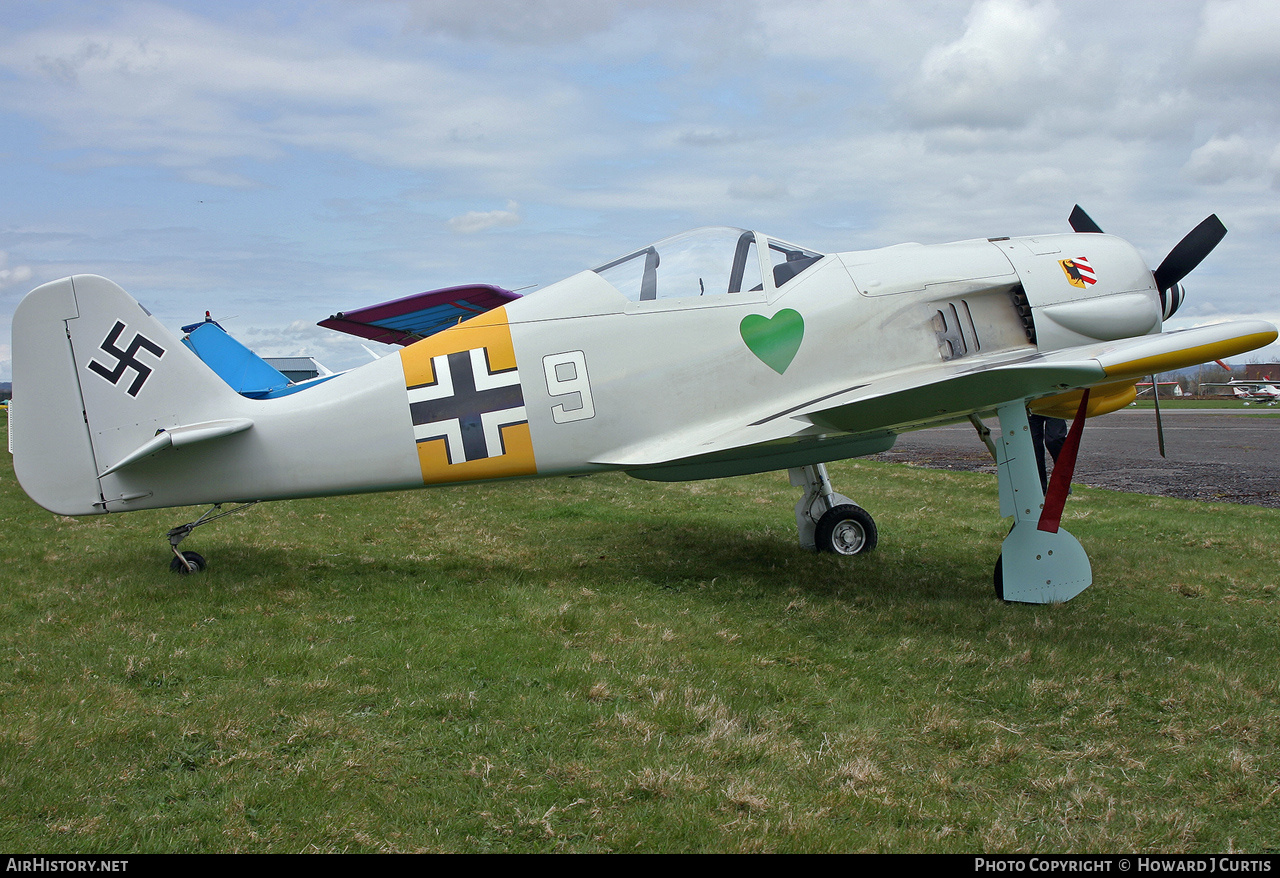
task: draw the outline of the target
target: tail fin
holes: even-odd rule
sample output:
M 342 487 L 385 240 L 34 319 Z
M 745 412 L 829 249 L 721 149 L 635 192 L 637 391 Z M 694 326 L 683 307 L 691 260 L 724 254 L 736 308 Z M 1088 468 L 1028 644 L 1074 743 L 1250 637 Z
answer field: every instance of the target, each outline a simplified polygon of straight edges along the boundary
M 127 480 L 114 473 L 176 425 L 207 424 L 214 418 L 225 418 L 241 410 L 236 401 L 242 399 L 144 308 L 113 282 L 93 275 L 79 275 L 43 285 L 27 295 L 16 309 L 12 323 L 13 400 L 11 404 L 10 438 L 16 476 L 28 495 L 47 510 L 67 516 L 109 512 L 133 499 Z M 226 433 L 238 422 L 218 421 Z

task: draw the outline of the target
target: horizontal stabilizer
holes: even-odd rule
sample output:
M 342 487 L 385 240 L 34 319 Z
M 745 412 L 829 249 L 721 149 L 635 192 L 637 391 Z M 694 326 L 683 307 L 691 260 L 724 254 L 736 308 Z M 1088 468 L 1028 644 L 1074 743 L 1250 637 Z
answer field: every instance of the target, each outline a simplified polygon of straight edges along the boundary
M 103 471 L 99 476 L 104 477 L 170 447 L 177 448 L 226 436 L 245 431 L 253 426 L 253 421 L 249 419 L 225 419 L 185 425 L 163 430 L 146 442 Z
M 339 313 L 319 322 L 320 326 L 387 344 L 409 345 L 518 298 L 517 294 L 493 285 L 478 284 L 453 287 L 420 293 L 393 301 Z

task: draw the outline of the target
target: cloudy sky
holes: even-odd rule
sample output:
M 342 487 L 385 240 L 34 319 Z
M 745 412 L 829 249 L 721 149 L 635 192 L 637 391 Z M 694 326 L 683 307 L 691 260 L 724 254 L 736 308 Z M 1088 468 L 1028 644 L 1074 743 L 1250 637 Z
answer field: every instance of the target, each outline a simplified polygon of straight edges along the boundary
M 1067 230 L 1066 216 L 1077 201 L 1108 231 L 1132 240 L 1153 265 L 1204 216 L 1217 212 L 1231 233 L 1188 281 L 1189 297 L 1174 326 L 1248 315 L 1280 321 L 1280 4 L 1272 0 L 1039 0 L 270 0 L 133 2 L 129 0 L 3 0 L 0 41 L 0 379 L 8 379 L 10 320 L 20 297 L 40 283 L 82 271 L 110 276 L 174 328 L 211 312 L 262 355 L 312 354 L 336 369 L 368 359 L 356 341 L 313 325 L 335 311 L 465 282 L 492 282 L 512 289 L 547 284 L 669 234 L 702 225 L 750 226 L 822 252 Z

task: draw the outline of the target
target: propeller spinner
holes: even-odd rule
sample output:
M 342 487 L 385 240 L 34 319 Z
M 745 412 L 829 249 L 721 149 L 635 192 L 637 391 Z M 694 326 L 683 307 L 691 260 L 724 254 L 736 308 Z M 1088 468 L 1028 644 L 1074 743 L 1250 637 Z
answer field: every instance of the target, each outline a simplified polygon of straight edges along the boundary
M 1185 297 L 1185 290 L 1179 282 L 1201 263 L 1225 236 L 1227 229 L 1215 214 L 1208 217 L 1180 240 L 1153 272 L 1154 279 L 1160 295 L 1163 319 L 1167 320 L 1177 311 Z M 1102 228 L 1077 204 L 1070 213 L 1069 222 L 1076 233 L 1102 233 Z
M 1185 289 L 1179 282 L 1199 265 L 1224 237 L 1228 230 L 1215 214 L 1209 216 L 1180 240 L 1152 273 L 1159 293 L 1163 319 L 1168 320 L 1178 309 L 1185 297 Z M 1069 217 L 1069 223 L 1075 232 L 1102 234 L 1102 229 L 1079 205 L 1075 205 Z M 1166 456 L 1162 419 L 1159 404 L 1159 386 L 1156 375 L 1152 375 L 1151 380 L 1154 399 L 1159 452 L 1162 457 Z

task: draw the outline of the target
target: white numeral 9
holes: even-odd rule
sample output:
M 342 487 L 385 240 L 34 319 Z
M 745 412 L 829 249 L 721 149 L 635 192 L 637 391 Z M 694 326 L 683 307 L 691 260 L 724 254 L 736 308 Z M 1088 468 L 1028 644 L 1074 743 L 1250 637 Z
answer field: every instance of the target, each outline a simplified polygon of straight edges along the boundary
M 553 417 L 556 423 L 566 423 L 593 418 L 595 413 L 586 366 L 585 354 L 581 351 L 570 351 L 544 356 L 543 363 L 549 396 L 555 397 L 572 397 L 561 404 L 552 406 Z

